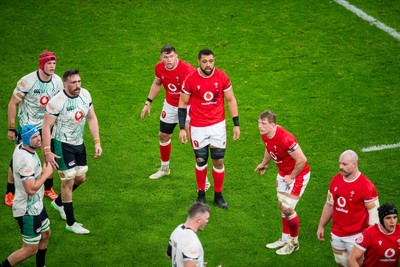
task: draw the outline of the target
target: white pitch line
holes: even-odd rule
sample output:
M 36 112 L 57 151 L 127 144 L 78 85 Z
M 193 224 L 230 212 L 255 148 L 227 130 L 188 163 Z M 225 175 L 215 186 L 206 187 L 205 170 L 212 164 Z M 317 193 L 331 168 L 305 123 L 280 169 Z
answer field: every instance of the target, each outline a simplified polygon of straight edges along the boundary
M 386 145 L 380 145 L 372 146 L 364 148 L 361 149 L 362 152 L 368 152 L 381 150 L 395 148 L 400 147 L 400 141 L 399 143 Z
M 374 25 L 380 29 L 384 31 L 393 37 L 398 40 L 400 40 L 400 33 L 399 33 L 394 29 L 386 25 L 378 20 L 374 18 L 355 6 L 348 3 L 347 1 L 343 0 L 333 0 L 355 14 L 371 24 Z

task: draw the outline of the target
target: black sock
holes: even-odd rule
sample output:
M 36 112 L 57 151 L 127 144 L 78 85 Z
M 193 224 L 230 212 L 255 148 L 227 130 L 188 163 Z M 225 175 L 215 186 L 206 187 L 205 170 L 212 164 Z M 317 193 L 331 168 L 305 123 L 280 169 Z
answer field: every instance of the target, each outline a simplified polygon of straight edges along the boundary
M 67 223 L 70 226 L 72 226 L 75 222 L 73 207 L 73 206 L 72 202 L 66 202 L 68 203 L 63 203 L 64 206 L 64 210 L 66 215 Z
M 74 184 L 73 187 L 72 191 L 74 191 L 79 185 Z
M 7 182 L 7 190 L 6 194 L 8 194 L 10 192 L 13 194 L 15 194 L 15 185 L 16 184 Z
M 49 179 L 47 179 L 44 184 L 45 188 L 45 190 L 50 190 L 53 186 L 53 178 Z
M 39 267 L 44 267 L 45 265 L 45 259 L 47 248 L 45 249 L 39 249 L 36 255 L 36 266 Z
M 55 203 L 59 206 L 63 206 L 61 195 L 61 191 L 60 193 L 56 199 L 55 198 Z
M 11 267 L 11 265 L 8 260 L 7 258 L 6 260 L 2 262 L 0 266 L 5 267 Z

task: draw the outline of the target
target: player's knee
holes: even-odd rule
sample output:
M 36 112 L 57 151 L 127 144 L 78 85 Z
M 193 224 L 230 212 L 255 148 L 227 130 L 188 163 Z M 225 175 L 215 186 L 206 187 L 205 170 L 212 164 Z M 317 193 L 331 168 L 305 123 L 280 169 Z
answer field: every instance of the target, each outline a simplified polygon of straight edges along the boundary
M 196 158 L 196 162 L 197 166 L 202 167 L 206 165 L 208 160 L 208 148 L 207 146 L 202 148 L 194 150 L 195 156 Z
M 75 167 L 76 171 L 76 176 L 81 176 L 85 175 L 88 170 L 88 166 L 87 165 L 85 166 L 77 166 Z
M 334 254 L 335 259 L 336 263 L 340 265 L 340 266 L 347 267 L 347 263 L 348 253 L 345 251 L 335 251 Z
M 221 159 L 223 159 L 225 154 L 225 148 L 210 148 L 211 158 L 216 160 Z
M 61 180 L 69 180 L 74 179 L 77 174 L 76 173 L 76 169 L 75 167 L 73 168 L 62 171 L 59 171 L 59 175 Z

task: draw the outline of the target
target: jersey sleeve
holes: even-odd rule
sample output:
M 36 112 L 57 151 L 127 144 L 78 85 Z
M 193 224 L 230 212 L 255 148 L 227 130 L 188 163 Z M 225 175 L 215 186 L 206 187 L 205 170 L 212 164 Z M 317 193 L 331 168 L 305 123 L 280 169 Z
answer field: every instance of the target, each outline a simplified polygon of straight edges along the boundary
M 22 100 L 29 91 L 31 87 L 29 80 L 24 77 L 17 82 L 17 83 L 16 87 L 13 92 L 13 94 L 17 99 Z
M 298 144 L 296 138 L 291 134 L 289 132 L 285 131 L 282 136 L 282 145 L 283 149 L 289 153 L 293 152 L 296 148 L 297 150 Z
M 355 242 L 355 246 L 363 251 L 366 251 L 369 245 L 370 241 L 369 235 L 368 234 L 368 230 L 369 228 L 365 229 L 367 230 L 364 230 L 360 236 L 361 237 L 356 238 Z
M 50 100 L 46 106 L 46 113 L 54 116 L 58 116 L 62 107 L 60 104 L 61 99 L 59 94 L 62 94 L 62 92 L 61 92 L 58 94 Z
M 194 243 L 189 244 L 182 250 L 183 256 L 183 260 L 196 260 L 199 258 L 200 254 L 200 249 L 198 246 L 197 242 L 192 242 Z
M 18 170 L 18 174 L 19 174 L 22 181 L 27 180 L 33 178 L 35 178 L 35 170 L 34 165 L 30 162 L 26 160 L 24 160 L 23 164 L 22 162 L 19 169 Z
M 364 190 L 364 202 L 370 202 L 376 200 L 378 198 L 378 194 L 376 188 L 373 183 L 369 180 L 367 180 L 368 183 L 367 190 Z

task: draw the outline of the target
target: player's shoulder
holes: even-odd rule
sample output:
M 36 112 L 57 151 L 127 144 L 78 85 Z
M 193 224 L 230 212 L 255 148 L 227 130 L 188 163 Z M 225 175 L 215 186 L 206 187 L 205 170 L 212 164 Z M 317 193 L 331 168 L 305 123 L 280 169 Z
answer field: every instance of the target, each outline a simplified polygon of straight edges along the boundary
M 56 84 L 57 83 L 63 84 L 62 79 L 60 76 L 54 73 L 52 78 Z
M 34 81 L 38 80 L 38 76 L 37 71 L 34 71 L 25 75 L 21 78 L 19 80 L 17 86 L 21 88 L 27 87 L 32 84 L 34 83 Z

